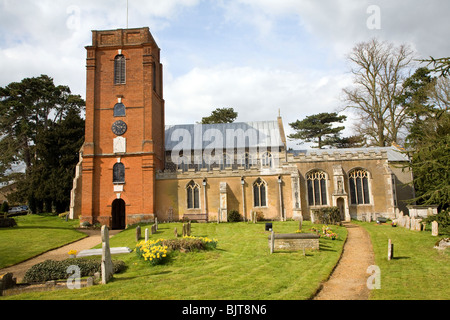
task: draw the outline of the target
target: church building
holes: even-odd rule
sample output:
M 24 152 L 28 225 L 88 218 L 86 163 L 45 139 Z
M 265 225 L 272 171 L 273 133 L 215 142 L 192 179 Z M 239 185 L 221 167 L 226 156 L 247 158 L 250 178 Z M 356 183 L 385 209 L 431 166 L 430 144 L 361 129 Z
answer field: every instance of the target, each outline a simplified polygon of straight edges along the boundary
M 339 207 L 342 220 L 375 218 L 379 216 L 394 218 L 401 212 L 408 213 L 405 201 L 415 196 L 410 183 L 413 175 L 402 165 L 409 160 L 397 147 L 348 149 L 288 150 L 281 116 L 272 121 L 248 122 L 206 125 L 195 124 L 165 125 L 165 104 L 163 96 L 163 67 L 160 61 L 161 51 L 148 28 L 97 31 L 92 31 L 92 45 L 87 46 L 86 135 L 75 177 L 71 200 L 70 218 L 79 218 L 81 223 L 99 223 L 114 229 L 124 229 L 128 225 L 151 222 L 156 218 L 160 221 L 192 220 L 210 222 L 214 221 L 227 222 L 229 211 L 238 211 L 244 221 L 252 220 L 255 214 L 260 218 L 284 221 L 290 219 L 314 219 L 314 210 L 331 206 Z

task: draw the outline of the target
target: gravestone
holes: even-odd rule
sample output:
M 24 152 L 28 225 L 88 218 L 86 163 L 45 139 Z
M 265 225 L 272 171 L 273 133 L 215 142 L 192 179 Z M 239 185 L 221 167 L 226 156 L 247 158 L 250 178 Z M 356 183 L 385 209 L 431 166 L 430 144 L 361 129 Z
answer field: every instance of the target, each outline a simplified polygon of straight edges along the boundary
M 158 219 L 159 218 L 155 217 L 155 224 L 156 232 L 158 229 Z
M 138 226 L 136 228 L 136 242 L 138 242 L 141 238 L 141 228 L 142 227 Z
M 274 232 L 272 229 L 271 236 L 270 251 L 271 255 L 274 251 L 275 239 L 275 237 Z
M 183 224 L 182 236 L 185 237 L 186 235 L 186 224 Z
M 174 234 L 177 239 L 178 237 L 178 235 L 177 228 L 174 229 Z
M 438 223 L 437 221 L 433 221 L 432 224 L 432 236 L 438 236 L 439 233 L 438 228 Z
M 392 260 L 393 256 L 394 246 L 392 243 L 391 239 L 389 239 L 388 244 L 388 260 Z
M 149 240 L 149 230 L 147 227 L 145 230 L 145 242 L 148 242 Z
M 109 230 L 107 226 L 103 225 L 101 230 L 102 244 L 102 260 L 101 264 L 102 280 L 102 284 L 107 284 L 110 279 L 112 278 L 113 274 L 113 264 L 112 262 L 109 241 Z

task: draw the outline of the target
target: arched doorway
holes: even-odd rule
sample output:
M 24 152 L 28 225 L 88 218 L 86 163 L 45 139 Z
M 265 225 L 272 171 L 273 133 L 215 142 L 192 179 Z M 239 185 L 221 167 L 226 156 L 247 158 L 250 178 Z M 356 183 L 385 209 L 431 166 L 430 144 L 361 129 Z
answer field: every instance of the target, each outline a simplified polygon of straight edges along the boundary
M 338 198 L 336 203 L 338 208 L 339 208 L 340 213 L 341 221 L 345 221 L 345 200 L 341 197 L 339 198 Z
M 116 230 L 125 229 L 125 204 L 124 200 L 120 199 L 117 199 L 113 201 L 112 206 L 112 230 Z

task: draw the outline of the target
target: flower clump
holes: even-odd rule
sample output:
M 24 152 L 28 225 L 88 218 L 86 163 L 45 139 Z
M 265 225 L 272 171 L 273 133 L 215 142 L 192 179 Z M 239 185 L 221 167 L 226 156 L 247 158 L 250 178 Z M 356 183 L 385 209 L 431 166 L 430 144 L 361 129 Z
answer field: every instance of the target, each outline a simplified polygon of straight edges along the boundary
M 312 231 L 317 233 L 322 238 L 328 238 L 334 240 L 335 240 L 339 237 L 337 233 L 333 232 L 331 228 L 329 226 L 325 225 L 323 226 L 322 227 L 322 232 L 320 233 L 319 229 L 315 228 L 316 227 L 311 228 Z
M 190 239 L 199 240 L 205 245 L 206 249 L 215 249 L 217 246 L 218 240 L 216 239 L 211 239 L 207 237 L 201 237 L 187 236 L 182 237 L 185 239 Z
M 67 253 L 72 256 L 73 255 L 77 255 L 77 251 L 72 249 L 73 250 L 71 250 Z
M 136 246 L 136 252 L 138 256 L 153 265 L 161 264 L 167 259 L 168 255 L 168 247 L 162 244 L 163 239 L 157 239 L 159 240 L 140 241 Z

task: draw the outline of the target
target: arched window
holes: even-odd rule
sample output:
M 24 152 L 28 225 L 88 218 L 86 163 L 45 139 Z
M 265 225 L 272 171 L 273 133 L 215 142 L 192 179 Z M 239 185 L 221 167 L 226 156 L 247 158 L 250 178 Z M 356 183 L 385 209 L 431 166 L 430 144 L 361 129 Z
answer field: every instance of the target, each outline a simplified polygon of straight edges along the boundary
M 120 54 L 115 57 L 114 64 L 114 83 L 117 84 L 125 84 L 126 82 L 126 59 L 124 55 Z
M 370 204 L 369 186 L 368 179 L 369 176 L 367 171 L 362 169 L 355 169 L 349 173 L 349 186 L 350 192 L 351 204 Z
M 125 167 L 123 163 L 116 163 L 113 168 L 113 183 L 118 183 L 116 184 L 125 183 Z
M 200 200 L 199 193 L 199 186 L 193 181 L 192 181 L 187 185 L 186 189 L 187 193 L 187 208 L 190 209 L 200 209 L 200 203 L 199 198 Z
M 263 167 L 272 167 L 272 154 L 269 152 L 264 152 L 261 158 L 261 162 Z
M 267 184 L 261 179 L 259 178 L 254 182 L 253 187 L 254 207 L 266 207 L 267 205 Z
M 254 163 L 254 160 L 251 154 L 247 152 L 244 153 L 240 154 L 239 161 L 239 165 L 244 166 L 246 170 L 247 169 L 251 168 Z
M 326 172 L 316 170 L 316 171 L 309 172 L 306 176 L 308 193 L 308 202 L 310 206 L 321 205 L 327 205 L 327 200 L 326 177 Z
M 125 105 L 121 103 L 117 103 L 114 107 L 114 117 L 122 117 L 126 116 L 126 110 Z

